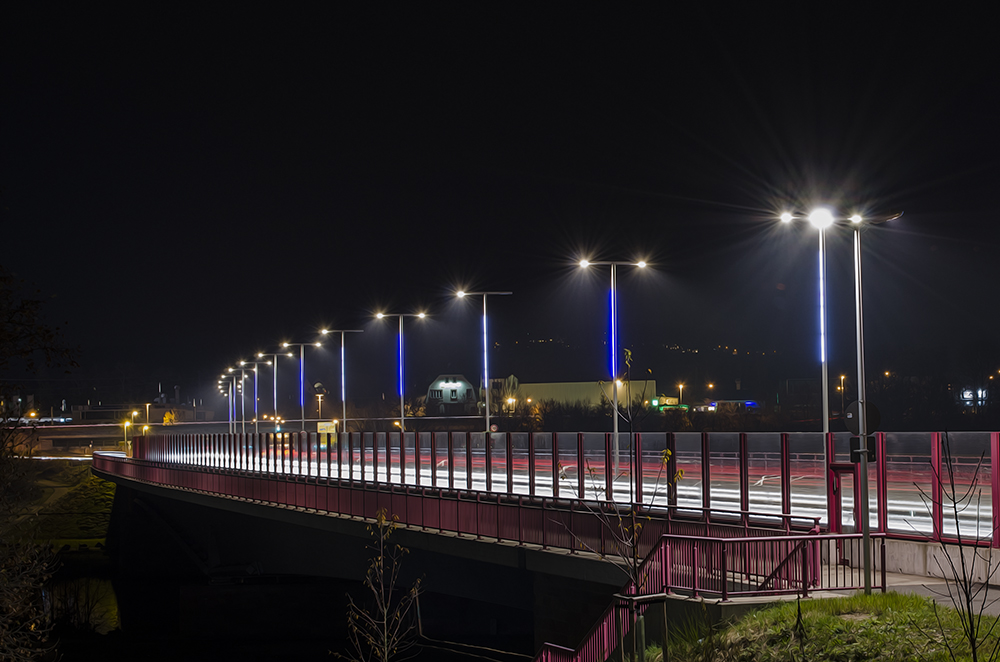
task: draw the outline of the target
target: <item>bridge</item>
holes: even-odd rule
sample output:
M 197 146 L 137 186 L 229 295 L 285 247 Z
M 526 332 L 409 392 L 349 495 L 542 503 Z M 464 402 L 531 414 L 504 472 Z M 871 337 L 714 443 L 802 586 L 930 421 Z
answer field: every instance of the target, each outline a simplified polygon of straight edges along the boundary
M 382 509 L 401 523 L 402 543 L 418 553 L 422 565 L 476 577 L 491 576 L 493 582 L 439 581 L 440 591 L 471 595 L 497 591 L 490 599 L 511 608 L 533 605 L 534 637 L 540 660 L 602 660 L 623 644 L 638 613 L 653 623 L 666 617 L 666 601 L 675 594 L 728 601 L 737 596 L 768 596 L 861 588 L 861 535 L 855 532 L 858 473 L 849 460 L 847 435 L 796 433 L 624 433 L 619 436 L 620 459 L 615 467 L 611 433 L 491 433 L 443 432 L 356 432 L 335 434 L 300 433 L 163 435 L 133 438 L 131 453 L 95 453 L 94 472 L 144 496 L 140 503 L 149 517 L 163 517 L 150 500 L 177 502 L 272 523 L 278 539 L 308 528 L 314 545 L 329 545 L 329 538 L 362 540 L 362 529 Z M 993 514 L 998 513 L 1000 433 L 880 433 L 876 435 L 877 461 L 872 467 L 872 554 L 876 569 L 873 585 L 885 589 L 886 545 L 900 540 L 945 541 L 960 536 L 977 544 L 999 546 Z M 948 519 L 939 480 L 951 466 L 959 486 L 974 484 L 985 496 L 979 508 Z M 314 574 L 331 571 L 285 550 L 267 558 L 268 569 Z M 348 576 L 365 568 L 363 546 L 338 544 L 338 570 Z M 213 563 L 191 554 L 206 574 L 233 571 L 220 552 Z M 579 632 L 580 618 L 595 624 L 589 631 Z M 561 638 L 562 647 L 545 642 Z

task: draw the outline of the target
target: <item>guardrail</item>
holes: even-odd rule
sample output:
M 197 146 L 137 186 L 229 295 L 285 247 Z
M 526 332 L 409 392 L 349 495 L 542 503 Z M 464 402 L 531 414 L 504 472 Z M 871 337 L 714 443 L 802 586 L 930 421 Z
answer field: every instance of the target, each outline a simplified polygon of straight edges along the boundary
M 638 547 L 641 557 L 648 553 L 664 533 L 720 537 L 761 536 L 780 536 L 790 531 L 802 531 L 817 528 L 816 520 L 739 511 L 667 508 L 625 504 L 565 498 L 542 497 L 375 482 L 360 476 L 340 478 L 291 473 L 274 473 L 127 458 L 118 453 L 94 453 L 93 467 L 96 472 L 149 484 L 299 510 L 373 519 L 381 508 L 398 517 L 401 524 L 430 531 L 565 550 L 575 554 L 585 550 L 601 554 L 613 553 L 616 536 L 621 536 L 619 527 L 632 525 L 625 513 L 635 513 L 643 522 Z
M 625 585 L 575 651 L 546 642 L 533 659 L 537 662 L 603 662 L 625 643 L 637 616 L 644 614 L 652 603 L 663 601 L 678 593 L 694 597 L 711 596 L 727 601 L 734 597 L 797 594 L 806 597 L 812 590 L 855 590 L 863 587 L 864 580 L 861 569 L 854 567 L 862 552 L 862 534 L 825 534 L 727 538 L 667 534 L 662 536 L 659 542 L 645 558 L 636 572 L 636 580 Z M 878 548 L 880 562 L 873 587 L 886 591 L 884 534 L 872 534 L 871 545 Z

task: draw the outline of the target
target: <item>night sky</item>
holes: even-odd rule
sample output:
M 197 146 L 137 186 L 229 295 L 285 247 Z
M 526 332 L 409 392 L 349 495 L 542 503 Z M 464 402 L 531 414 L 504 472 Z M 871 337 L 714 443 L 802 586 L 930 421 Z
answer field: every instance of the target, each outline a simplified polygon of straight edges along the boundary
M 647 260 L 654 269 L 619 271 L 622 340 L 662 387 L 695 377 L 674 346 L 706 352 L 719 345 L 779 355 L 785 376 L 818 376 L 816 232 L 809 225 L 777 223 L 781 211 L 805 212 L 821 202 L 845 214 L 906 211 L 902 219 L 863 232 L 868 359 L 871 370 L 956 371 L 972 347 L 997 370 L 997 184 L 1000 173 L 1000 72 L 994 14 L 953 14 L 902 3 L 855 11 L 837 2 L 642 13 L 605 4 L 511 5 L 377 5 L 360 12 L 342 2 L 320 9 L 272 5 L 107 8 L 81 5 L 36 7 L 4 10 L 0 38 L 0 199 L 4 265 L 51 295 L 49 314 L 79 351 L 74 376 L 105 390 L 128 379 L 147 402 L 157 382 L 208 397 L 217 375 L 235 361 L 287 341 L 312 341 L 322 327 L 366 329 L 348 340 L 349 387 L 360 399 L 395 395 L 395 321 L 374 322 L 373 313 L 428 311 L 430 320 L 407 320 L 408 388 L 420 393 L 437 373 L 480 373 L 479 303 L 455 301 L 454 289 L 511 290 L 513 296 L 490 298 L 495 377 L 515 372 L 525 381 L 606 379 L 607 269 L 582 274 L 576 260 Z M 831 374 L 854 370 L 854 316 L 850 229 L 829 230 Z M 337 382 L 335 354 L 325 349 L 307 356 L 310 381 Z M 520 349 L 551 337 L 557 349 L 536 356 Z

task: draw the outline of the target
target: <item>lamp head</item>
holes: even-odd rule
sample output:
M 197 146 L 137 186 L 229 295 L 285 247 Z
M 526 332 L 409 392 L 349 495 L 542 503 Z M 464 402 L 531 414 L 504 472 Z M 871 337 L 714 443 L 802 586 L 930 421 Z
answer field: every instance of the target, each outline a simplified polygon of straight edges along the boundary
M 423 319 L 426 317 L 426 314 L 422 312 L 420 313 L 418 313 L 417 316 L 418 318 Z
M 457 292 L 456 295 L 458 298 L 462 298 L 464 297 L 466 293 L 465 292 L 460 290 L 460 291 Z
M 283 344 L 282 342 L 282 347 L 286 348 L 289 347 L 289 343 L 288 342 L 284 342 Z
M 329 332 L 329 330 L 327 329 L 322 329 L 321 332 L 322 335 L 327 335 Z
M 811 224 L 818 229 L 824 229 L 830 226 L 834 223 L 834 217 L 829 209 L 820 207 L 812 211 L 809 216 L 808 219 Z
M 584 259 L 580 261 L 579 266 L 583 268 L 587 268 L 590 264 L 589 260 Z
M 637 266 L 641 268 L 645 268 L 647 265 L 645 261 L 640 261 L 636 263 L 636 267 Z
M 382 313 L 377 313 L 376 316 L 377 319 L 382 319 L 386 316 Z
M 793 218 L 792 214 L 788 212 L 785 212 L 780 215 L 780 218 L 781 222 L 786 223 L 790 223 L 793 219 Z
M 850 217 L 850 219 L 851 223 L 856 224 L 860 224 L 863 220 L 863 219 L 859 214 L 855 214 Z

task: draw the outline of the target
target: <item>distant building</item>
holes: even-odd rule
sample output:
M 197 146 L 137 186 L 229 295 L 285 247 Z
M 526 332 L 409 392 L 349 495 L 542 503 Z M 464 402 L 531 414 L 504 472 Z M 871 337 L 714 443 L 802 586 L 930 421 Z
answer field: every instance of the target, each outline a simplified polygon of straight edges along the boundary
M 526 403 L 549 401 L 570 405 L 578 403 L 588 406 L 598 406 L 604 401 L 612 401 L 614 395 L 611 382 L 593 382 L 525 383 L 520 383 L 515 398 Z M 618 383 L 618 403 L 627 403 L 642 399 L 644 404 L 656 397 L 656 380 L 640 380 L 629 383 L 622 382 Z
M 72 407 L 73 417 L 78 423 L 90 422 L 119 423 L 126 420 L 134 420 L 136 425 L 141 425 L 146 423 L 147 406 L 150 424 L 159 425 L 163 423 L 165 414 L 169 411 L 174 411 L 174 422 L 206 422 L 214 420 L 214 411 L 189 404 L 174 404 L 155 402 L 148 405 L 146 403 L 131 405 L 120 404 L 104 405 L 76 405 Z M 136 416 L 132 417 L 132 412 L 139 412 Z
M 439 375 L 431 384 L 428 389 L 426 399 L 426 413 L 431 416 L 453 414 L 478 414 L 478 398 L 474 386 L 462 375 Z

